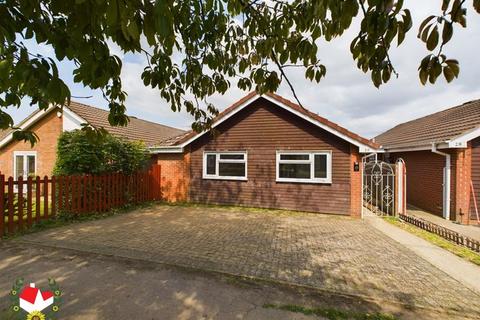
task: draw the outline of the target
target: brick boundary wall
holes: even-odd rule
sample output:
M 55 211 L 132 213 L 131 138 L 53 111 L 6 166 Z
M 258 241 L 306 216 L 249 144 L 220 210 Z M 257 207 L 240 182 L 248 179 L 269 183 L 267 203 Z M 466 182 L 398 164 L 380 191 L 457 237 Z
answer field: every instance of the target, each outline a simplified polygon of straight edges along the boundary
M 156 163 L 161 165 L 161 183 L 163 200 L 170 202 L 184 202 L 189 200 L 190 170 L 190 152 L 181 153 L 159 154 L 155 156 Z
M 351 185 L 350 190 L 350 197 L 351 203 L 350 216 L 360 218 L 362 211 L 362 191 L 363 193 L 362 179 L 363 169 L 361 155 L 360 155 L 356 146 L 351 145 L 350 152 L 351 156 L 350 167 L 350 181 Z M 357 162 L 359 166 L 359 171 L 355 172 L 354 167 L 355 162 Z

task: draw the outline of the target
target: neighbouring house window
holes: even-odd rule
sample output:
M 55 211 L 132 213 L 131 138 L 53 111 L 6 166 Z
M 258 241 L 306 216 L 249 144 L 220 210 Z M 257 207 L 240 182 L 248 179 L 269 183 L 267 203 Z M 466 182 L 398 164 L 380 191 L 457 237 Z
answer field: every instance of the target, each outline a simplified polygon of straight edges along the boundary
M 277 151 L 276 164 L 276 180 L 280 182 L 295 182 L 318 183 L 331 183 L 332 159 L 332 155 L 330 151 L 300 151 L 296 152 L 288 151 Z
M 214 179 L 237 180 L 247 180 L 247 152 L 204 152 L 203 169 L 203 179 Z
M 37 162 L 36 164 L 37 155 L 36 151 L 14 151 L 14 178 L 17 179 L 21 176 L 26 179 L 29 176 L 35 176 L 36 172 L 36 168 Z

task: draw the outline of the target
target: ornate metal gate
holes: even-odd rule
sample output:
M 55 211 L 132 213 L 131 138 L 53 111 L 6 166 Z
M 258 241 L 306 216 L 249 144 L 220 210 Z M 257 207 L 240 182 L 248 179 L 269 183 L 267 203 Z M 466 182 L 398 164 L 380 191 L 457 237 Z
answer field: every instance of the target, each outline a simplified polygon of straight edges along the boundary
M 363 205 L 373 213 L 379 215 L 395 215 L 397 212 L 396 199 L 396 166 L 397 165 L 378 160 L 374 160 L 363 163 Z

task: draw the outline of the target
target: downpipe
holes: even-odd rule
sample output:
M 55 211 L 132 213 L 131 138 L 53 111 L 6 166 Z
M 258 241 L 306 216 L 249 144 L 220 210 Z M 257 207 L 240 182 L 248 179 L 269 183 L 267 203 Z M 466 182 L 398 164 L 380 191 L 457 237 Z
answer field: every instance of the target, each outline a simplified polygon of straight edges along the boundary
M 445 157 L 445 166 L 443 174 L 443 216 L 446 220 L 450 220 L 450 215 L 451 193 L 451 155 L 437 150 L 435 143 L 432 143 L 432 147 L 431 152 L 435 153 Z

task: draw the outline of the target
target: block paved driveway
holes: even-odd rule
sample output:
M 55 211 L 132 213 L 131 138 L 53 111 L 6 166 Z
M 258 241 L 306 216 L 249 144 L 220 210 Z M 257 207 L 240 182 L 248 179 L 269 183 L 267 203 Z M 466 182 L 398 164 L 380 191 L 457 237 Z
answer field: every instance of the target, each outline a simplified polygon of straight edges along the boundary
M 74 224 L 20 237 L 17 241 L 112 255 L 178 265 L 227 273 L 280 281 L 309 286 L 329 291 L 403 303 L 408 305 L 480 316 L 480 296 L 424 260 L 408 249 L 374 229 L 362 220 L 332 216 L 302 213 L 282 213 L 278 211 L 257 211 L 239 208 L 187 207 L 159 205 L 100 220 Z

